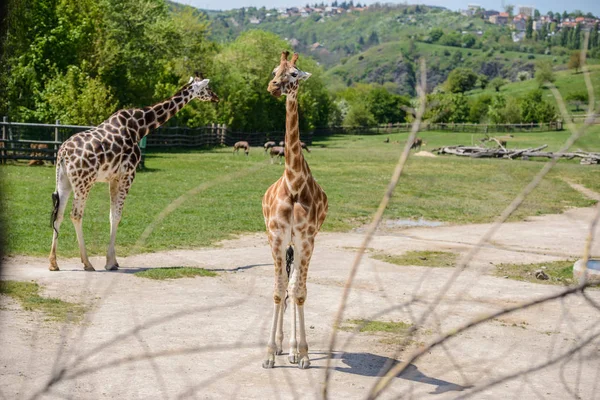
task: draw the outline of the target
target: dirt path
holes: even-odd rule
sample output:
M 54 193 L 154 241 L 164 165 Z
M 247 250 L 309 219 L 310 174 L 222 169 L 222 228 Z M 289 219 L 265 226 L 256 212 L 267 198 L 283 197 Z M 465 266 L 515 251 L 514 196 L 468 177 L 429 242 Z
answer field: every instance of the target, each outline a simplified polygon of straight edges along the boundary
M 219 248 L 171 251 L 120 258 L 121 271 L 85 273 L 77 259 L 62 260 L 60 273 L 48 272 L 46 259 L 27 257 L 8 258 L 3 279 L 34 280 L 45 287 L 44 295 L 91 305 L 85 324 L 55 324 L 4 299 L 1 310 L 0 398 L 27 398 L 44 387 L 53 371 L 66 366 L 66 373 L 42 398 L 114 399 L 183 398 L 250 398 L 259 399 L 318 398 L 324 377 L 325 355 L 332 323 L 350 266 L 364 236 L 360 233 L 328 233 L 318 236 L 310 272 L 306 316 L 312 367 L 304 372 L 287 363 L 286 355 L 277 357 L 275 370 L 263 370 L 261 366 L 272 308 L 272 261 L 264 235 L 251 235 L 224 242 Z M 417 338 L 397 359 L 405 358 L 420 345 L 480 315 L 559 291 L 561 287 L 512 281 L 489 275 L 493 263 L 510 262 L 532 263 L 575 257 L 581 254 L 594 209 L 572 209 L 563 214 L 532 218 L 523 222 L 505 224 L 456 281 L 433 313 L 426 310 L 453 273 L 453 268 L 400 267 L 364 257 L 345 314 L 345 319 L 375 319 L 411 322 L 427 316 Z M 578 295 L 508 315 L 467 331 L 416 361 L 403 376 L 397 377 L 383 398 L 407 397 L 444 399 L 470 393 L 469 387 L 529 368 L 569 350 L 584 338 L 600 333 L 600 313 Z M 533 374 L 492 387 L 473 398 L 566 398 L 572 392 L 586 399 L 600 396 L 597 384 L 599 341 L 595 342 L 583 352 L 587 359 L 577 356 Z M 333 399 L 364 398 L 376 380 L 382 365 L 392 361 L 395 347 L 388 336 L 342 331 L 339 335 L 329 392 Z M 444 250 L 463 253 L 474 245 L 489 224 L 430 228 L 382 229 L 371 244 L 371 248 L 397 255 L 409 250 Z M 181 265 L 198 266 L 219 271 L 217 278 L 192 278 L 169 281 L 152 281 L 132 275 L 140 269 Z M 98 269 L 104 265 L 103 257 L 90 259 Z M 591 298 L 600 303 L 600 291 L 588 291 Z M 592 252 L 600 257 L 600 245 L 597 241 Z M 289 331 L 287 314 L 284 332 Z

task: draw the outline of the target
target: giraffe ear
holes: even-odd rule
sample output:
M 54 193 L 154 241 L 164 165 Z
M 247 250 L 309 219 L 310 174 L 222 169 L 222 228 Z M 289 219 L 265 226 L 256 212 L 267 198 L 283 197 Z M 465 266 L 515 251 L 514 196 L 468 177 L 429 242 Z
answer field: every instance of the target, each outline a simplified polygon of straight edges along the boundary
M 300 71 L 299 70 L 298 80 L 307 80 L 312 74 L 308 72 Z
M 189 79 L 188 84 L 190 84 L 194 81 L 194 77 L 190 77 L 190 81 Z

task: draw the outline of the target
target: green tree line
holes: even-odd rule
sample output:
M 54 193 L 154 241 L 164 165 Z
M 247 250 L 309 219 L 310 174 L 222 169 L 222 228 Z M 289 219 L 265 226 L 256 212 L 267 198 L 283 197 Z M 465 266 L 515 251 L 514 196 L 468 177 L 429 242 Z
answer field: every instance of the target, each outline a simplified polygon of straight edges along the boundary
M 65 124 L 97 125 L 117 109 L 150 105 L 170 96 L 197 70 L 211 79 L 211 86 L 222 100 L 217 105 L 193 101 L 168 123 L 193 127 L 211 123 L 225 123 L 235 129 L 252 130 L 285 129 L 285 104 L 268 94 L 266 87 L 282 50 L 290 49 L 287 43 L 273 34 L 259 31 L 248 32 L 229 44 L 219 45 L 209 40 L 210 25 L 205 15 L 190 7 L 185 7 L 174 14 L 163 0 L 11 0 L 8 4 L 7 36 L 4 43 L 0 76 L 0 113 L 15 121 L 53 122 L 58 119 Z M 322 71 L 316 63 L 307 57 L 300 57 L 299 66 L 314 74 L 303 88 L 300 100 L 301 128 L 308 129 L 327 124 L 333 103 L 321 77 Z

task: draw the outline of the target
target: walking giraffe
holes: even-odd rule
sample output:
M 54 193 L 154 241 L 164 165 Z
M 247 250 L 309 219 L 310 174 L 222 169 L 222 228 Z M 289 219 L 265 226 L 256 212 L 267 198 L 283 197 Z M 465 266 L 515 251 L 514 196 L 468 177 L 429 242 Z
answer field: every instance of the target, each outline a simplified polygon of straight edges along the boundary
M 291 61 L 287 60 L 289 53 L 284 51 L 281 56 L 280 65 L 273 70 L 273 77 L 268 86 L 268 90 L 274 97 L 286 96 L 285 168 L 282 177 L 267 190 L 262 200 L 262 208 L 275 267 L 274 308 L 270 336 L 268 341 L 267 356 L 263 363 L 263 368 L 273 368 L 276 354 L 282 354 L 284 299 L 287 293 L 292 301 L 292 314 L 289 359 L 290 363 L 298 363 L 299 368 L 305 369 L 310 366 L 305 328 L 304 305 L 307 294 L 306 284 L 308 269 L 314 246 L 314 240 L 325 219 L 328 208 L 327 196 L 314 179 L 308 165 L 303 156 L 299 138 L 298 109 L 298 89 L 300 81 L 308 79 L 312 74 L 299 70 L 295 65 L 299 54 L 294 54 Z M 298 314 L 299 343 L 296 339 L 296 310 Z
M 137 166 L 141 159 L 141 153 L 138 142 L 151 131 L 164 123 L 173 116 L 186 104 L 195 98 L 205 101 L 218 102 L 218 97 L 207 87 L 209 80 L 196 75 L 172 97 L 160 103 L 141 109 L 120 110 L 98 126 L 91 129 L 74 135 L 62 144 L 57 154 L 56 169 L 56 190 L 52 195 L 54 206 L 51 219 L 51 223 L 54 230 L 51 250 L 49 258 L 51 271 L 59 270 L 56 258 L 58 235 L 69 196 L 72 190 L 74 195 L 71 216 L 76 232 L 82 261 L 87 272 L 95 270 L 87 257 L 82 227 L 82 220 L 87 198 L 92 186 L 97 182 L 108 182 L 111 200 L 110 213 L 111 232 L 105 268 L 110 271 L 118 269 L 115 248 L 116 235 L 125 199 L 135 176 Z

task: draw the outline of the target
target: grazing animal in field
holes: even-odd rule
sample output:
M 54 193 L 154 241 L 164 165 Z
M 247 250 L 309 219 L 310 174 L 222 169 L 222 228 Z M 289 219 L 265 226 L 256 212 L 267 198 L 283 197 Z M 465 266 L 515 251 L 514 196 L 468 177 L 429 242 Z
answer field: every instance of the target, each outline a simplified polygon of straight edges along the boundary
M 301 148 L 305 150 L 310 153 L 310 151 L 306 144 L 307 143 L 301 142 L 300 141 Z
M 49 259 L 51 272 L 59 270 L 56 258 L 58 236 L 64 213 L 71 190 L 74 195 L 71 217 L 77 235 L 81 259 L 85 270 L 91 271 L 95 270 L 87 257 L 82 227 L 82 220 L 88 195 L 95 182 L 108 182 L 111 200 L 110 213 L 111 230 L 105 270 L 118 270 L 115 248 L 116 235 L 126 197 L 134 179 L 137 167 L 142 157 L 138 142 L 151 131 L 164 123 L 194 98 L 204 101 L 218 102 L 218 96 L 207 87 L 209 81 L 197 74 L 172 97 L 155 105 L 138 109 L 126 109 L 118 111 L 98 126 L 86 131 L 75 134 L 61 145 L 57 154 L 56 169 L 56 190 L 52 195 L 54 206 L 51 219 L 51 224 L 54 230 L 51 250 Z
M 42 143 L 31 143 L 30 146 L 31 149 L 48 149 L 48 144 Z M 28 164 L 28 166 L 40 165 L 44 165 L 44 161 L 42 160 L 30 160 Z M 35 157 L 42 157 L 46 154 L 43 152 L 32 152 L 31 155 Z
M 310 367 L 305 327 L 304 306 L 307 295 L 307 274 L 314 246 L 314 240 L 324 221 L 328 210 L 327 196 L 315 180 L 303 155 L 299 137 L 298 90 L 300 81 L 308 79 L 312 74 L 300 70 L 296 65 L 298 54 L 294 54 L 288 62 L 289 52 L 282 53 L 279 65 L 273 70 L 273 77 L 268 86 L 268 91 L 275 97 L 286 96 L 285 168 L 282 177 L 269 187 L 263 198 L 262 205 L 266 228 L 274 262 L 275 279 L 273 316 L 266 357 L 262 365 L 266 368 L 273 368 L 276 354 L 282 354 L 284 304 L 288 295 L 292 302 L 292 320 L 290 336 L 289 361 L 303 369 Z M 296 339 L 296 311 L 298 315 L 299 343 Z
M 271 164 L 273 164 L 274 157 L 278 157 L 279 162 L 281 165 L 281 159 L 286 156 L 285 155 L 284 151 L 284 147 L 278 146 L 274 146 L 276 147 L 271 147 L 270 150 Z
M 273 141 L 267 141 L 264 145 L 264 150 L 266 154 L 267 150 L 271 148 L 276 146 L 276 143 Z
M 250 147 L 248 142 L 246 141 L 239 141 L 234 144 L 233 151 L 234 154 L 239 153 L 240 148 L 241 149 L 244 149 L 244 152 L 246 156 L 248 156 Z
M 384 143 L 389 143 L 390 141 L 389 137 L 387 137 L 384 141 Z
M 415 149 L 420 150 L 421 146 L 425 146 L 427 143 L 422 140 L 424 139 L 420 138 L 415 138 L 411 146 L 411 149 Z
M 301 141 L 300 144 L 301 148 L 305 150 L 310 153 L 310 152 L 309 148 L 308 148 L 306 143 Z M 279 145 L 281 146 L 279 147 L 285 147 L 285 142 L 281 141 Z

